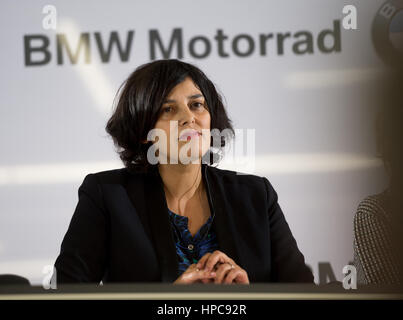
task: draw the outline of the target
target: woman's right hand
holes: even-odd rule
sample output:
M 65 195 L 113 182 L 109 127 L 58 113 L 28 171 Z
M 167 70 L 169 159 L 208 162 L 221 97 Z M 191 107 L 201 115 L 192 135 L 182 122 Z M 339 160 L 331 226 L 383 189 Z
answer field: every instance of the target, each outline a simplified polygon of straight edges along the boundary
M 215 271 L 211 272 L 206 272 L 197 268 L 195 264 L 191 264 L 182 274 L 182 275 L 177 278 L 173 283 L 174 284 L 186 284 L 199 283 L 203 283 L 215 277 L 216 275 Z

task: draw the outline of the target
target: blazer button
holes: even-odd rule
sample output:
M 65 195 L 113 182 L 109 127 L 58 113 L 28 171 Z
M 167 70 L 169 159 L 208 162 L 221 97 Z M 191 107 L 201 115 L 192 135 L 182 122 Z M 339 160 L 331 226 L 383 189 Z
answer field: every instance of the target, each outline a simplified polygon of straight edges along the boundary
M 193 250 L 194 249 L 194 245 L 193 244 L 189 244 L 188 247 L 189 250 Z

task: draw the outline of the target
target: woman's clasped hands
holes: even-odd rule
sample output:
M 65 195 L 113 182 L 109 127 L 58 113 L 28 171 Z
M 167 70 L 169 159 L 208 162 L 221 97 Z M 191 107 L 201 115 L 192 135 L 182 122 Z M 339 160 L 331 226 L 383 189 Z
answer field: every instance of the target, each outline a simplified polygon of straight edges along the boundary
M 195 264 L 190 265 L 174 282 L 174 284 L 210 283 L 221 284 L 249 284 L 247 272 L 238 265 L 224 253 L 218 250 L 211 253 L 207 253 Z

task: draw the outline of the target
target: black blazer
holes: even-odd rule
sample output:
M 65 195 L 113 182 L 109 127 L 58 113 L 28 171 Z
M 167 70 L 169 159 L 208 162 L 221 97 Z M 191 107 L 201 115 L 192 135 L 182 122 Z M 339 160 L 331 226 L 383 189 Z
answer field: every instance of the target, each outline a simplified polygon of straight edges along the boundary
M 132 173 L 124 168 L 88 174 L 78 190 L 79 199 L 56 261 L 57 283 L 81 282 L 173 282 L 177 277 L 178 263 L 163 185 L 157 166 L 147 173 Z M 313 282 L 313 274 L 306 264 L 277 201 L 277 195 L 267 178 L 220 169 L 202 163 L 202 176 L 206 187 L 211 213 L 215 215 L 212 226 L 216 233 L 220 250 L 230 257 L 247 272 L 250 282 Z

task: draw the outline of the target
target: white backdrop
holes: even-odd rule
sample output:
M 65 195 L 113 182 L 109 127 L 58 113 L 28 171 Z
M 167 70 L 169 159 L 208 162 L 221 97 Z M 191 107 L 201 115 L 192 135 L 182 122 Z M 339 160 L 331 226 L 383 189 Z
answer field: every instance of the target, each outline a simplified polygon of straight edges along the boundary
M 123 167 L 104 129 L 107 119 L 111 115 L 113 98 L 120 84 L 137 66 L 151 60 L 151 45 L 156 45 L 156 58 L 162 58 L 161 51 L 149 35 L 153 29 L 167 49 L 175 28 L 182 32 L 183 60 L 197 65 L 211 78 L 225 97 L 228 112 L 236 128 L 256 130 L 256 161 L 254 173 L 269 178 L 279 195 L 279 201 L 301 250 L 315 273 L 315 281 L 319 282 L 319 263 L 329 263 L 337 279 L 343 279 L 342 268 L 352 260 L 353 217 L 359 202 L 367 195 L 381 192 L 385 186 L 385 176 L 381 163 L 376 158 L 373 129 L 375 80 L 383 63 L 375 52 L 371 38 L 371 23 L 383 1 L 368 0 L 344 1 L 327 0 L 237 1 L 21 1 L 3 0 L 0 5 L 0 70 L 0 273 L 11 273 L 25 276 L 34 284 L 41 284 L 43 266 L 54 263 L 78 199 L 76 191 L 87 173 Z M 340 47 L 328 53 L 322 52 L 317 44 L 319 33 L 328 29 L 334 30 L 334 21 L 343 19 L 342 8 L 348 4 L 356 5 L 358 17 L 358 30 L 345 30 L 340 26 Z M 78 55 L 77 63 L 72 64 L 63 46 L 63 63 L 57 64 L 57 34 L 64 36 L 73 53 L 77 47 L 79 35 L 88 34 L 89 63 L 85 62 L 83 51 Z M 126 62 L 122 60 L 114 46 L 108 62 L 101 62 L 97 39 L 101 38 L 105 47 L 112 32 L 116 32 L 124 49 L 131 30 L 133 35 Z M 309 32 L 313 37 L 312 53 L 296 54 L 293 50 L 297 32 Z M 53 5 L 57 10 L 57 30 L 44 28 L 42 23 L 47 14 L 41 12 L 45 5 Z M 196 54 L 204 53 L 206 42 L 211 44 L 211 52 L 204 58 L 196 58 L 188 48 L 192 40 Z M 266 41 L 266 54 L 261 54 L 260 37 L 271 33 L 274 37 Z M 221 55 L 216 37 L 218 29 L 229 38 L 222 41 Z M 334 36 L 328 34 L 324 39 L 327 49 L 334 45 Z M 283 55 L 278 38 L 289 31 L 290 37 L 284 40 Z M 255 48 L 248 56 L 238 56 L 248 51 L 248 41 L 253 41 Z M 175 41 L 169 58 L 178 58 Z M 48 41 L 47 52 L 29 50 L 43 46 Z M 29 54 L 29 59 L 44 64 L 28 65 L 25 54 Z M 48 54 L 49 62 L 42 63 Z

